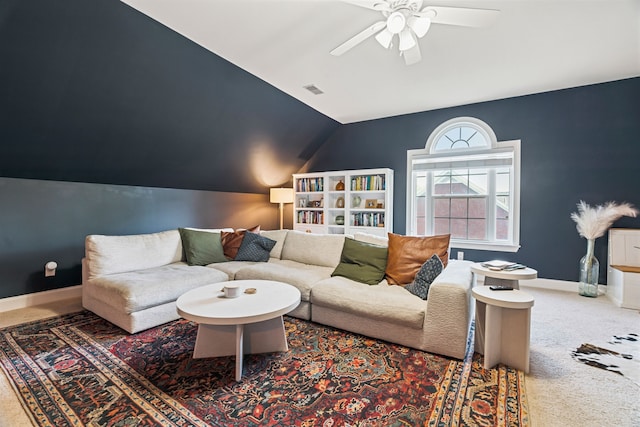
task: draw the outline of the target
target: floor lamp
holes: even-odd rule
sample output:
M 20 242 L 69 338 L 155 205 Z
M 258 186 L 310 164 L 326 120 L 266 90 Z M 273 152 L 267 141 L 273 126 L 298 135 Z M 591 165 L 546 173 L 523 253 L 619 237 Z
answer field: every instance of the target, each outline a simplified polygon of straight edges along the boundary
M 279 203 L 280 215 L 280 229 L 283 229 L 283 205 L 286 203 L 293 203 L 293 196 L 294 198 L 293 188 L 270 188 L 270 203 Z

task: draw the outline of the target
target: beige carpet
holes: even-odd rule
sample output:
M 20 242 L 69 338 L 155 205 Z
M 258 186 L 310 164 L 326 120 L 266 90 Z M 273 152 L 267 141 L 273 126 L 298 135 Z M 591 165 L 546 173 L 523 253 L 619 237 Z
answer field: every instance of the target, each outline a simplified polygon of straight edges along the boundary
M 636 310 L 617 309 L 607 297 L 585 298 L 573 293 L 522 287 L 536 298 L 532 313 L 530 373 L 525 377 L 532 423 L 536 427 L 592 427 L 608 426 L 625 427 L 640 427 L 640 388 L 630 380 L 610 372 L 576 362 L 571 356 L 571 352 L 583 343 L 602 343 L 615 335 L 640 332 L 640 313 Z M 0 327 L 52 316 L 81 309 L 79 300 L 70 300 L 59 304 L 0 313 Z M 26 426 L 31 422 L 23 411 L 3 373 L 0 376 L 0 427 Z
M 532 310 L 530 373 L 525 377 L 533 425 L 535 427 L 559 426 L 576 427 L 625 426 L 640 427 L 640 388 L 632 380 L 608 371 L 580 363 L 572 358 L 571 352 L 584 343 L 604 343 L 616 335 L 634 333 L 640 334 L 640 311 L 618 308 L 605 296 L 594 298 L 581 297 L 577 293 L 561 292 L 523 287 L 522 289 L 535 297 L 535 304 Z

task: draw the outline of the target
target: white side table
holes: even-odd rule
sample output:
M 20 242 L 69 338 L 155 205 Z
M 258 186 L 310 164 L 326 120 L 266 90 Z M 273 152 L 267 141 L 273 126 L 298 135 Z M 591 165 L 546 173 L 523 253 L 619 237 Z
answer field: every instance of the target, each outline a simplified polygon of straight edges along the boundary
M 537 271 L 531 268 L 527 267 L 520 269 L 508 271 L 500 270 L 493 270 L 483 267 L 481 263 L 475 263 L 471 265 L 471 270 L 474 274 L 474 276 L 479 274 L 485 276 L 484 286 L 493 285 L 504 285 L 509 286 L 515 289 L 519 289 L 519 280 L 528 280 L 537 278 Z
M 472 294 L 476 300 L 475 350 L 484 355 L 484 367 L 488 369 L 500 363 L 504 364 L 525 372 L 529 373 L 530 321 L 531 308 L 534 304 L 534 297 L 520 290 L 495 291 L 486 286 L 472 287 Z
M 183 318 L 199 323 L 193 358 L 203 358 L 236 355 L 235 380 L 241 381 L 243 366 L 243 355 L 248 354 L 287 351 L 288 347 L 282 316 L 297 307 L 300 302 L 300 293 L 298 289 L 288 284 L 275 281 L 261 280 L 240 280 L 229 282 L 223 282 L 192 289 L 179 297 L 176 302 L 177 311 Z M 240 286 L 242 292 L 249 288 L 255 289 L 255 294 L 242 293 L 238 298 L 225 298 L 222 288 L 228 283 Z

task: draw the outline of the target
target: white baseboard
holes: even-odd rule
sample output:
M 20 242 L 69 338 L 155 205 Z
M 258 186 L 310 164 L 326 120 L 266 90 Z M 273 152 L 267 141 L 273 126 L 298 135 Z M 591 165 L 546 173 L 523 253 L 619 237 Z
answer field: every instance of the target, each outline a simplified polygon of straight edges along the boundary
M 520 287 L 528 287 L 546 289 L 569 292 L 578 292 L 578 282 L 552 279 L 537 278 L 532 280 L 520 281 Z M 598 285 L 598 295 L 607 295 L 607 286 L 602 284 Z
M 536 278 L 537 279 L 525 280 L 521 280 L 519 283 L 521 287 L 528 287 L 546 289 L 561 291 L 574 292 L 578 292 L 578 282 L 561 280 L 554 279 Z
M 82 294 L 82 285 L 77 285 L 58 289 L 57 289 L 10 297 L 0 299 L 0 312 L 8 311 L 23 308 L 50 303 L 73 298 L 81 298 Z

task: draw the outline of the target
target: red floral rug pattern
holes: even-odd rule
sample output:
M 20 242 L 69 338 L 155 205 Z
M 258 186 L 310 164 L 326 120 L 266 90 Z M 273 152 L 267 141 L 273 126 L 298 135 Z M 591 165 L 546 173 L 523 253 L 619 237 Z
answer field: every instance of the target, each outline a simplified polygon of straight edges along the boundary
M 237 383 L 234 379 L 235 357 L 196 359 L 191 358 L 197 329 L 195 324 L 181 319 L 131 336 L 88 311 L 0 329 L 0 362 L 34 421 L 41 426 L 85 425 L 124 426 L 289 426 L 312 427 L 351 426 L 414 426 L 529 425 L 522 373 L 506 367 L 483 370 L 481 357 L 470 355 L 462 362 L 361 336 L 325 326 L 286 317 L 285 322 L 290 351 L 286 352 L 245 356 L 243 379 Z

